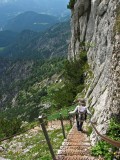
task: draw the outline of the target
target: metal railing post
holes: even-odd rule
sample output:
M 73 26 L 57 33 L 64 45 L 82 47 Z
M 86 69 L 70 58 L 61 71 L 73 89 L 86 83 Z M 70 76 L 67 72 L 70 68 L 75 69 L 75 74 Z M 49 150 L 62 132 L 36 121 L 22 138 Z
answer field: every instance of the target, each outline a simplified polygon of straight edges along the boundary
M 45 138 L 49 148 L 51 155 L 53 160 L 57 160 L 56 159 L 51 143 L 47 132 L 43 119 L 43 117 L 41 116 L 39 116 L 39 121 L 43 131 Z
M 63 123 L 63 119 L 61 113 L 60 114 L 60 118 L 62 129 L 64 139 L 66 139 L 65 131 Z

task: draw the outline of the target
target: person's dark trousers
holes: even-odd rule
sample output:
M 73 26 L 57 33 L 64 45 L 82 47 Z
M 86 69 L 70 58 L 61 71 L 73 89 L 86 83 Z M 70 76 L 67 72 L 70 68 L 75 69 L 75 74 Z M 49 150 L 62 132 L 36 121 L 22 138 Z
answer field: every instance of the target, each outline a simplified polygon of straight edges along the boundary
M 80 122 L 79 129 L 81 131 L 83 131 L 82 126 L 83 126 L 83 122 Z
M 78 121 L 78 114 L 76 114 L 77 129 L 78 131 L 82 131 L 83 129 L 82 130 L 83 123 L 83 119 L 82 121 L 83 116 L 81 116 L 81 121 Z
M 77 121 L 77 127 L 78 131 L 82 131 L 83 129 L 82 130 L 83 122 L 81 122 Z
M 76 114 L 76 118 L 77 128 L 78 132 L 80 128 L 80 122 L 78 120 L 78 114 Z
M 77 129 L 79 132 L 80 124 L 79 126 L 79 121 L 77 121 Z

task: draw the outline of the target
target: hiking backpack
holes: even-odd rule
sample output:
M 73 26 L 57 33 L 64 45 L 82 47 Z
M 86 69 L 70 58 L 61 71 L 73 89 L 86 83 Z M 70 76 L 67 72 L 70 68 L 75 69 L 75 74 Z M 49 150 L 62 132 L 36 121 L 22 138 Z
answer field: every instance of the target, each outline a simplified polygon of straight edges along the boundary
M 87 110 L 85 110 L 82 112 L 79 110 L 82 108 L 78 108 L 76 115 L 77 122 L 78 121 L 85 121 L 87 118 Z M 82 107 L 82 106 L 81 105 L 81 107 Z

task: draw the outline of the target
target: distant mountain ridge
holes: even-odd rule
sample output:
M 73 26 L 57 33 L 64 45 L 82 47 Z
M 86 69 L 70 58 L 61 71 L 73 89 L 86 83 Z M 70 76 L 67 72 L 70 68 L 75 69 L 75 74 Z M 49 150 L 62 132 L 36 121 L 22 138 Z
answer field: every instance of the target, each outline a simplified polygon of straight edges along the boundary
M 20 14 L 13 19 L 9 20 L 9 21 L 5 27 L 4 26 L 3 30 L 8 30 L 16 32 L 20 32 L 27 29 L 35 31 L 44 31 L 56 23 L 58 23 L 59 22 L 57 18 L 53 16 L 43 14 L 39 14 L 35 12 L 31 11 L 27 11 L 29 12 L 25 12 L 21 14 Z
M 45 14 L 59 17 L 63 17 L 69 14 L 70 16 L 70 11 L 68 10 L 66 6 L 67 6 L 69 0 L 4 0 L 0 0 L 0 29 L 1 29 L 5 26 L 8 21 L 9 20 L 14 18 L 21 13 L 28 11 L 33 11 L 41 14 Z
M 55 25 L 48 30 L 42 33 L 38 33 L 33 31 L 27 30 L 24 31 L 17 36 L 17 38 L 14 43 L 13 43 L 7 47 L 2 51 L 0 53 L 1 56 L 13 59 L 48 59 L 52 57 L 59 56 L 63 56 L 67 55 L 68 46 L 70 37 L 70 23 L 69 21 L 67 22 L 59 23 Z

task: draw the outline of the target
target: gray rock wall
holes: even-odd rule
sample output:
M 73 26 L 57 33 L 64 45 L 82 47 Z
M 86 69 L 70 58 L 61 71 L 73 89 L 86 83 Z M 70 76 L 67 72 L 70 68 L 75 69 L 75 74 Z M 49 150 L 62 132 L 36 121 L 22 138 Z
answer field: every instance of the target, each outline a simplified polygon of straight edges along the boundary
M 114 38 L 114 48 L 112 56 L 112 63 L 111 67 L 112 75 L 111 92 L 111 107 L 110 107 L 112 114 L 112 116 L 117 116 L 117 118 L 119 121 L 120 123 L 120 31 L 119 33 L 117 32 Z M 120 18 L 119 16 L 119 20 L 120 22 Z
M 88 57 L 88 62 L 93 72 L 94 76 L 93 80 L 87 92 L 86 97 L 89 103 L 88 104 L 89 107 L 94 109 L 94 113 L 92 119 L 93 121 L 97 122 L 97 129 L 103 134 L 105 134 L 108 127 L 109 121 L 112 115 L 118 115 L 120 108 L 119 98 L 120 90 L 118 87 L 120 87 L 119 80 L 119 71 L 120 71 L 119 67 L 120 61 L 119 62 L 120 52 L 120 35 L 114 30 L 116 22 L 116 10 L 120 4 L 120 0 L 87 0 L 85 1 L 81 0 L 77 0 L 73 10 L 72 9 L 71 28 L 72 35 L 71 42 L 69 46 L 68 59 L 73 58 L 79 54 L 82 47 L 80 42 L 84 42 Z M 93 145 L 97 141 L 97 137 L 93 130 L 91 137 Z

